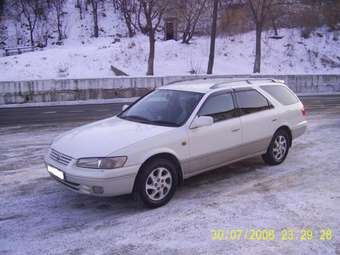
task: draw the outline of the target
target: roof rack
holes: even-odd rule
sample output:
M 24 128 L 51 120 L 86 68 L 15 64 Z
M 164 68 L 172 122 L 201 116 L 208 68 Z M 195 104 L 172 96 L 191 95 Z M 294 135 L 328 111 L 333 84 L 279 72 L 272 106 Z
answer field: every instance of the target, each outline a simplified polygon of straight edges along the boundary
M 211 78 L 207 77 L 197 78 L 195 76 L 195 78 L 191 78 L 182 80 L 178 80 L 172 81 L 168 83 L 165 84 L 167 85 L 171 85 L 176 83 L 185 82 L 193 81 L 206 80 Z
M 284 83 L 284 80 L 273 79 L 267 78 L 249 78 L 245 79 L 237 79 L 223 82 L 217 83 L 210 87 L 210 89 L 216 89 L 226 87 L 224 86 L 232 83 L 243 82 L 247 82 L 249 84 L 254 84 L 254 81 L 268 82 L 277 83 Z

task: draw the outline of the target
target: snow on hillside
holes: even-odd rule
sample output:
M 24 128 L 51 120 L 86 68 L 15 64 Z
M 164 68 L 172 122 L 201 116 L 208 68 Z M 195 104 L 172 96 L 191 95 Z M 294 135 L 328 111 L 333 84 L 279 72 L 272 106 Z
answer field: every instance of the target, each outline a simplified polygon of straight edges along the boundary
M 140 34 L 133 38 L 127 38 L 127 30 L 120 14 L 113 7 L 111 2 L 103 2 L 99 7 L 99 22 L 100 38 L 92 38 L 92 15 L 90 11 L 84 13 L 81 20 L 78 8 L 75 8 L 76 0 L 67 0 L 64 8 L 66 12 L 64 22 L 66 38 L 61 46 L 55 45 L 57 37 L 52 22 L 48 24 L 52 36 L 48 46 L 44 50 L 15 56 L 5 57 L 0 53 L 0 81 L 65 78 L 85 78 L 112 77 L 111 65 L 132 76 L 146 75 L 148 52 L 148 38 Z M 302 38 L 300 29 L 282 29 L 278 32 L 284 38 L 279 40 L 270 39 L 272 32 L 265 33 L 263 37 L 262 52 L 262 73 L 340 73 L 340 32 L 328 32 L 326 28 L 321 28 L 312 33 L 309 39 Z M 209 50 L 209 37 L 195 37 L 190 45 L 183 44 L 178 41 L 162 41 L 163 35 L 160 31 L 156 45 L 155 75 L 174 75 L 194 73 L 205 73 L 207 66 Z M 252 72 L 254 58 L 255 32 L 228 37 L 219 37 L 216 42 L 216 54 L 214 70 L 214 74 L 247 74 Z M 8 35 L 7 46 L 16 47 L 17 34 L 27 34 L 23 27 L 13 27 L 16 21 L 7 18 L 6 23 Z
M 0 80 L 52 79 L 57 78 L 85 78 L 108 77 L 115 76 L 109 66 L 113 65 L 132 76 L 139 76 L 144 75 L 146 71 L 148 52 L 148 40 L 146 36 L 139 35 L 134 38 L 121 38 L 119 42 L 113 42 L 113 38 L 108 36 L 95 39 L 88 39 L 85 43 L 70 37 L 63 46 L 54 46 L 42 51 L 28 53 L 21 55 L 0 58 Z M 264 35 L 263 42 L 262 72 L 271 74 L 280 73 L 340 73 L 340 40 L 334 40 L 334 35 L 321 28 L 308 39 L 301 38 L 299 29 L 282 29 L 279 34 L 284 36 L 282 40 L 269 39 L 270 33 Z M 191 72 L 204 73 L 207 65 L 209 46 L 209 37 L 196 37 L 190 45 L 182 44 L 178 41 L 164 41 L 158 40 L 156 46 L 155 75 L 168 75 L 187 74 Z M 214 74 L 230 74 L 251 73 L 254 59 L 254 32 L 234 36 L 218 38 L 216 44 L 216 56 Z
M 82 19 L 80 19 L 79 10 L 75 8 L 76 0 L 67 0 L 66 3 L 65 10 L 67 10 L 66 20 L 64 22 L 66 29 L 65 33 L 67 36 L 67 40 L 64 41 L 64 44 L 73 44 L 74 41 L 82 43 L 89 43 L 91 39 L 93 27 L 92 15 L 90 10 L 82 12 Z M 122 20 L 117 10 L 115 10 L 110 2 L 102 2 L 98 8 L 98 24 L 100 32 L 99 33 L 101 37 L 115 37 L 117 34 L 122 35 L 126 35 L 127 33 L 126 29 Z

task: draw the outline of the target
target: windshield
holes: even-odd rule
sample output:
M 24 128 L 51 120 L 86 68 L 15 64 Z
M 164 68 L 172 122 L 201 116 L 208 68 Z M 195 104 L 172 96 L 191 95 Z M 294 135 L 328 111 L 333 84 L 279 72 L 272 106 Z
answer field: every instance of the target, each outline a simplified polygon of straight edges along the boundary
M 144 97 L 118 116 L 123 119 L 139 122 L 150 124 L 168 126 L 180 126 L 185 123 L 204 94 L 194 92 L 160 89 L 152 92 Z

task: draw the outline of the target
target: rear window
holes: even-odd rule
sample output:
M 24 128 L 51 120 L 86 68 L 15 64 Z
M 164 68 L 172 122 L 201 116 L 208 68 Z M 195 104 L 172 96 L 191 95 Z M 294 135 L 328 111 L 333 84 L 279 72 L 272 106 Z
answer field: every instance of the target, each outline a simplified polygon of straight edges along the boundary
M 274 98 L 282 104 L 285 105 L 289 105 L 294 104 L 298 102 L 298 98 L 288 89 L 284 86 L 276 85 L 269 85 L 267 86 L 261 86 L 261 90 L 262 89 L 268 93 Z
M 235 94 L 237 99 L 238 105 L 242 115 L 261 111 L 265 110 L 270 109 L 270 105 L 265 97 L 255 90 L 248 90 L 244 91 L 237 91 Z

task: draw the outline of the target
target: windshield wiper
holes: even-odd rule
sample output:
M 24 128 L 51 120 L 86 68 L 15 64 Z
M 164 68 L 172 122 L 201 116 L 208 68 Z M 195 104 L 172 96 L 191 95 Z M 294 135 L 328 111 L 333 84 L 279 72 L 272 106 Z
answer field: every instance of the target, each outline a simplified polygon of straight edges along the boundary
M 128 116 L 121 116 L 121 118 L 129 120 L 134 121 L 145 123 L 149 123 L 152 122 L 152 121 L 146 118 L 139 116 L 135 115 L 132 115 Z
M 178 127 L 179 125 L 176 123 L 167 121 L 159 120 L 151 120 L 140 116 L 134 115 L 131 115 L 127 116 L 121 116 L 119 117 L 127 120 L 139 122 L 147 124 L 161 125 L 174 127 Z
M 175 127 L 179 127 L 179 124 L 172 122 L 160 120 L 158 121 L 151 121 L 154 123 L 162 125 Z

